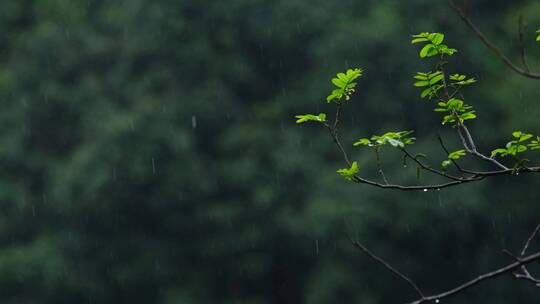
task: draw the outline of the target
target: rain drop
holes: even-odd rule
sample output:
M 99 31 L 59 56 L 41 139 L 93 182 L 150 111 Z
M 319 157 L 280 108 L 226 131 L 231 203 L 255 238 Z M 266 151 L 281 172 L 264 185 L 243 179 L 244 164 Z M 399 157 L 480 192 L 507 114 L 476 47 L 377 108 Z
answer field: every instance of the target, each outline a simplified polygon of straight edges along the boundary
M 429 190 L 426 188 L 424 188 L 423 191 L 426 192 Z
M 197 119 L 195 115 L 192 115 L 191 120 L 191 124 L 193 129 L 195 129 L 197 126 Z

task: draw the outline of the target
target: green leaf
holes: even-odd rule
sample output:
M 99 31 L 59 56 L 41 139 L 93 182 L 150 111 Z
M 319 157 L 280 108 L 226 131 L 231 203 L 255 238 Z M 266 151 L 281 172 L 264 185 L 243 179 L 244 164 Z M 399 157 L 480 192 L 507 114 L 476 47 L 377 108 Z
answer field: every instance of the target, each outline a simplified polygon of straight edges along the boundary
M 442 160 L 441 166 L 444 170 L 445 169 L 452 164 L 452 161 L 450 160 L 444 160 L 443 162 Z
M 431 39 L 430 39 L 433 44 L 435 45 L 439 45 L 443 42 L 444 38 L 444 34 L 438 33 L 432 33 L 430 36 Z
M 458 74 L 454 74 L 449 77 L 453 82 L 452 85 L 456 85 L 463 86 L 472 84 L 477 82 L 478 81 L 474 78 L 470 78 L 468 79 L 467 80 L 465 75 Z
M 398 132 L 388 132 L 382 135 L 374 135 L 371 137 L 371 141 L 370 145 L 377 147 L 382 146 L 388 143 L 394 147 L 401 148 L 405 146 L 405 145 L 409 145 L 414 143 L 415 139 L 414 137 L 410 137 L 408 136 L 414 132 L 412 131 L 402 131 Z
M 457 160 L 463 156 L 467 155 L 466 154 L 465 150 L 456 150 L 458 151 L 451 152 L 448 156 L 449 159 Z
M 438 54 L 438 52 L 434 44 L 426 44 L 421 50 L 419 54 L 419 55 L 421 58 L 430 57 Z
M 519 139 L 521 137 L 522 133 L 521 131 L 514 131 L 512 134 L 512 136 Z
M 420 58 L 431 57 L 440 54 L 453 55 L 458 50 L 451 48 L 441 43 L 444 41 L 444 34 L 440 33 L 432 33 L 424 32 L 413 36 L 413 40 L 411 41 L 413 44 L 418 43 L 424 42 L 428 42 L 421 50 L 419 54 Z
M 457 110 L 463 107 L 464 103 L 463 101 L 455 98 L 451 98 L 447 103 L 447 108 Z
M 533 135 L 528 133 L 525 133 L 521 131 L 514 131 L 512 134 L 513 137 L 519 140 L 517 141 L 519 142 L 523 142 L 528 140 L 533 137 Z
M 435 84 L 443 79 L 444 75 L 443 74 L 439 74 L 429 80 L 429 84 L 431 85 Z
M 295 118 L 297 118 L 296 123 L 302 123 L 310 121 L 321 122 L 325 122 L 326 120 L 326 115 L 325 113 L 321 113 L 318 115 L 308 114 L 300 115 L 296 115 Z
M 495 157 L 497 154 L 501 154 L 501 156 L 503 156 L 507 155 L 507 150 L 505 149 L 500 148 L 498 149 L 493 150 L 491 154 L 491 158 Z
M 521 142 L 526 141 L 533 137 L 533 135 L 531 134 L 524 134 L 520 137 L 519 142 Z
M 350 181 L 355 177 L 353 176 L 359 172 L 358 165 L 356 161 L 354 161 L 351 165 L 351 167 L 349 168 L 343 168 L 336 171 L 339 174 L 344 178 Z
M 422 91 L 420 96 L 422 97 L 420 98 L 425 98 L 425 97 L 430 95 L 432 93 L 432 89 L 430 88 L 426 88 L 428 89 L 425 89 Z
M 475 111 L 469 111 L 471 112 L 467 112 L 460 115 L 459 116 L 462 121 L 466 120 L 475 119 L 477 117 L 475 113 L 473 112 Z
M 467 77 L 464 75 L 458 74 L 454 74 L 449 76 L 450 80 L 459 81 L 461 81 L 465 79 Z
M 357 146 L 364 145 L 368 146 L 371 145 L 371 141 L 369 139 L 365 138 L 362 138 L 360 139 L 353 144 L 353 146 Z
M 389 138 L 388 141 L 393 147 L 397 147 L 402 148 L 404 147 L 404 143 L 398 140 L 391 138 Z
M 344 82 L 348 81 L 347 80 L 347 77 L 345 73 L 337 73 L 337 77 Z
M 347 83 L 344 81 L 338 78 L 334 78 L 331 80 L 333 84 L 340 88 L 344 88 L 345 87 Z
M 540 149 L 540 136 L 537 136 L 536 139 L 531 141 L 532 142 L 527 145 L 529 146 L 531 150 L 535 150 Z
M 341 72 L 336 74 L 336 77 L 332 78 L 331 81 L 337 88 L 332 90 L 331 94 L 327 96 L 326 100 L 329 104 L 332 100 L 341 101 L 342 99 L 349 100 L 351 95 L 355 90 L 356 84 L 355 80 L 362 75 L 362 69 L 358 68 L 354 69 L 349 69 L 344 73 Z
M 411 43 L 413 44 L 421 42 L 425 42 L 430 41 L 426 38 L 416 38 L 412 40 Z
M 442 124 L 444 125 L 445 124 L 449 122 L 455 122 L 455 118 L 454 115 L 445 115 L 443 118 Z
M 414 86 L 419 87 L 424 87 L 429 85 L 431 83 L 428 81 L 417 81 L 419 82 L 415 82 L 414 85 Z
M 536 41 L 540 41 L 540 29 L 535 32 L 538 34 L 538 35 L 536 39 Z
M 430 34 L 431 33 L 425 32 L 415 35 L 412 35 L 413 39 L 414 38 L 411 42 L 413 44 L 421 42 L 426 42 L 431 41 L 428 39 Z
M 457 50 L 449 47 L 445 45 L 439 45 L 438 48 L 437 47 L 439 53 L 444 54 L 450 55 L 450 56 L 457 52 Z

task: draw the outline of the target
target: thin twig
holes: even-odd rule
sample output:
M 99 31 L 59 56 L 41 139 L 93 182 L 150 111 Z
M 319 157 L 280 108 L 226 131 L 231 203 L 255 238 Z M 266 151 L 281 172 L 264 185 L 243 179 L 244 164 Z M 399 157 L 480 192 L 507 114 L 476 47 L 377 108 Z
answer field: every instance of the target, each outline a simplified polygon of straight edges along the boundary
M 342 153 L 344 159 L 349 166 L 351 166 L 351 163 L 349 159 L 348 155 L 346 151 L 339 140 L 338 129 L 340 121 L 340 116 L 342 104 L 338 103 L 334 120 L 332 126 L 325 124 L 325 125 L 328 129 L 334 142 Z
M 419 304 L 431 301 L 434 301 L 449 297 L 461 292 L 482 282 L 486 280 L 491 279 L 512 271 L 522 266 L 530 263 L 534 261 L 540 260 L 540 251 L 531 255 L 521 258 L 517 261 L 495 270 L 481 275 L 465 283 L 447 291 L 437 294 L 423 297 L 408 304 Z
M 450 153 L 450 151 L 449 151 L 444 143 L 442 138 L 440 134 L 437 134 L 438 140 L 442 148 L 446 154 L 447 155 L 451 154 Z M 464 172 L 463 170 L 455 159 L 450 159 L 451 161 L 454 165 L 458 171 L 463 172 Z
M 380 158 L 379 150 L 376 148 L 374 151 L 376 156 L 376 160 L 378 171 L 382 178 L 385 183 L 385 184 L 389 184 L 388 180 L 387 179 L 383 170 L 382 164 Z
M 458 116 L 458 121 L 457 119 L 459 126 L 464 132 L 467 139 L 470 145 L 470 149 L 474 152 L 478 151 L 477 150 L 476 145 L 470 132 L 465 124 L 464 124 Z
M 455 10 L 460 17 L 465 23 L 476 35 L 482 42 L 486 46 L 494 52 L 499 59 L 511 69 L 517 73 L 525 77 L 535 79 L 540 79 L 540 74 L 527 71 L 527 70 L 516 65 L 507 57 L 504 54 L 498 47 L 487 38 L 464 12 L 463 10 L 454 3 L 454 1 L 450 0 L 449 2 L 451 7 Z
M 522 273 L 515 273 L 514 276 L 516 279 L 528 281 L 532 283 L 537 287 L 540 287 L 540 279 L 538 279 L 532 276 L 524 266 L 522 266 Z
M 426 185 L 416 185 L 410 186 L 395 184 L 384 184 L 378 183 L 368 179 L 362 178 L 358 176 L 354 176 L 352 180 L 357 183 L 367 184 L 373 186 L 385 189 L 394 189 L 404 191 L 418 191 L 439 190 L 469 182 L 480 180 L 480 179 L 469 180 L 459 181 L 453 181 L 445 183 Z
M 538 224 L 531 235 L 529 237 L 524 245 L 522 250 L 520 254 L 521 256 L 525 255 L 527 250 L 530 245 L 530 244 L 535 237 L 539 234 L 540 230 L 540 224 Z
M 373 253 L 365 246 L 359 242 L 354 240 L 350 239 L 351 243 L 358 249 L 368 255 L 368 256 L 382 265 L 388 270 L 407 282 L 418 294 L 421 298 L 425 297 L 423 293 L 416 283 L 408 277 L 396 269 L 391 265 L 383 259 L 379 257 Z
M 491 157 L 486 156 L 478 151 L 476 148 L 472 139 L 472 136 L 468 130 L 468 129 L 464 123 L 460 122 L 457 131 L 458 129 L 458 134 L 466 151 L 471 154 L 481 159 L 482 160 L 487 161 L 504 170 L 510 169 L 495 159 Z M 462 129 L 465 133 L 471 145 L 470 147 L 467 145 L 466 140 L 464 136 L 461 131 Z
M 410 154 L 405 148 L 401 148 L 401 150 L 407 157 L 411 159 L 415 162 L 423 169 L 436 174 L 443 177 L 457 181 L 464 181 L 468 179 L 453 176 L 439 170 L 438 170 L 426 165 L 419 160 L 418 157 L 416 157 Z
M 517 279 L 524 280 L 528 281 L 532 283 L 537 287 L 540 287 L 540 279 L 538 279 L 532 276 L 525 265 L 520 266 L 520 272 L 515 272 L 513 276 Z M 532 241 L 540 232 L 540 224 L 536 226 L 536 227 L 525 243 L 520 253 L 520 257 L 524 256 Z M 518 259 L 520 258 L 515 258 Z
M 463 135 L 460 127 L 458 127 L 457 130 L 457 132 L 459 136 L 463 146 L 468 153 L 472 153 L 473 152 L 472 148 L 469 147 L 468 144 L 465 139 L 464 135 Z

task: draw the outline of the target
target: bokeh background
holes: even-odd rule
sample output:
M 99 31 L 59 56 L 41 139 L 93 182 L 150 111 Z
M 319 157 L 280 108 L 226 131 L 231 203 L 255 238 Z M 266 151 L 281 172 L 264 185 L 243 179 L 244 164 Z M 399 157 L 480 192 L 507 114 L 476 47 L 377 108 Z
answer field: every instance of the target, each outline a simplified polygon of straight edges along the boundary
M 415 299 L 415 294 L 406 284 L 353 248 L 346 237 L 355 237 L 410 276 L 428 293 L 438 292 L 512 261 L 502 250 L 517 252 L 539 219 L 538 179 L 533 176 L 503 177 L 451 189 L 414 193 L 387 191 L 346 182 L 334 172 L 345 165 L 324 129 L 314 125 L 295 125 L 293 115 L 333 111 L 324 99 L 331 88 L 330 77 L 351 66 L 365 69 L 355 96 L 346 106 L 343 122 L 344 141 L 364 176 L 377 177 L 371 152 L 350 146 L 354 139 L 393 130 L 415 130 L 418 141 L 413 150 L 429 154 L 433 165 L 445 158 L 435 138 L 439 132 L 453 150 L 459 147 L 453 131 L 443 127 L 431 104 L 419 98 L 411 76 L 430 69 L 429 61 L 418 59 L 418 47 L 410 45 L 410 35 L 423 31 L 445 32 L 447 43 L 460 51 L 452 60 L 450 71 L 470 74 L 480 81 L 465 92 L 468 102 L 476 107 L 479 118 L 470 125 L 483 152 L 505 144 L 514 129 L 540 133 L 539 83 L 513 74 L 473 36 L 445 1 L 253 0 L 204 1 L 186 0 L 2 0 L 0 10 L 0 302 L 22 304 L 123 303 L 192 304 L 223 303 L 253 304 L 400 303 Z M 467 10 L 482 29 L 513 59 L 518 59 L 516 34 L 518 17 L 522 13 L 528 22 L 526 39 L 531 66 L 540 68 L 540 45 L 534 42 L 534 31 L 540 27 L 540 3 L 536 1 L 468 1 Z M 538 288 L 505 276 L 443 302 L 448 303 L 537 303 L 540 299 Z M 386 149 L 382 153 L 386 170 L 393 180 L 409 183 L 438 181 L 425 174 L 417 182 L 414 165 L 403 169 L 398 155 Z

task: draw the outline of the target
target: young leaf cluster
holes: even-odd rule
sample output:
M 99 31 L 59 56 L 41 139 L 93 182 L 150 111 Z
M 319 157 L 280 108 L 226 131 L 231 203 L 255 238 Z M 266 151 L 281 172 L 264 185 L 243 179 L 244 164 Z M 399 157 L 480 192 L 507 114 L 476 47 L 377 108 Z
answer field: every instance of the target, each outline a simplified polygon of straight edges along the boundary
M 447 114 L 443 117 L 442 124 L 459 122 L 462 123 L 466 120 L 477 118 L 475 112 L 471 106 L 466 104 L 461 100 L 456 98 L 452 98 L 446 102 L 444 101 L 439 101 L 434 111 L 439 112 L 443 112 Z
M 454 75 L 450 75 L 449 77 L 452 82 L 450 84 L 451 87 L 460 88 L 458 87 L 469 85 L 477 82 L 475 78 L 468 78 L 468 80 L 466 75 L 458 74 L 452 74 Z
M 328 103 L 334 101 L 339 102 L 344 99 L 349 100 L 351 95 L 355 90 L 356 84 L 355 80 L 362 75 L 362 69 L 358 68 L 354 69 L 349 69 L 344 73 L 338 73 L 335 78 L 332 78 L 331 81 L 336 87 L 326 99 Z
M 445 75 L 440 71 L 434 72 L 426 72 L 428 73 L 418 72 L 414 77 L 414 79 L 419 80 L 414 83 L 414 86 L 419 87 L 425 88 L 421 93 L 421 98 L 427 97 L 430 99 L 437 96 L 439 90 L 444 87 L 441 83 Z
M 432 33 L 424 32 L 413 36 L 412 43 L 425 43 L 424 47 L 420 50 L 419 55 L 421 58 L 430 57 L 438 55 L 442 56 L 447 55 L 451 56 L 458 51 L 456 49 L 450 48 L 446 45 L 441 43 L 444 41 L 444 34 L 440 33 Z
M 337 173 L 347 180 L 351 181 L 355 175 L 359 172 L 358 165 L 356 161 L 355 161 L 351 164 L 350 168 L 343 168 L 336 171 Z
M 443 161 L 442 160 L 441 167 L 445 170 L 455 161 L 466 155 L 466 154 L 465 150 L 461 149 L 450 153 L 448 155 L 448 159 Z
M 344 72 L 337 73 L 335 77 L 331 79 L 331 81 L 335 87 L 326 99 L 328 104 L 333 101 L 337 106 L 336 115 L 333 123 L 327 123 L 327 116 L 324 112 L 317 115 L 313 114 L 300 114 L 295 116 L 296 120 L 296 123 L 313 122 L 317 122 L 323 124 L 330 132 L 334 138 L 335 141 L 338 142 L 337 136 L 337 130 L 339 122 L 339 115 L 343 100 L 349 100 L 351 96 L 354 92 L 357 84 L 356 80 L 362 75 L 362 69 L 358 68 L 348 69 Z M 357 162 L 352 162 L 350 168 L 345 168 L 337 170 L 338 173 L 347 180 L 352 180 L 355 174 L 358 173 L 358 166 Z
M 404 147 L 415 143 L 415 138 L 411 136 L 414 131 L 406 131 L 388 132 L 381 135 L 374 135 L 369 138 L 360 138 L 352 146 L 366 146 L 374 148 L 379 172 L 382 178 L 382 183 L 358 176 L 359 169 L 356 161 L 351 162 L 346 151 L 341 143 L 338 130 L 343 102 L 350 99 L 356 88 L 358 79 L 362 74 L 362 68 L 348 69 L 344 72 L 337 73 L 331 80 L 334 87 L 326 99 L 328 103 L 333 103 L 336 107 L 335 116 L 332 122 L 328 122 L 326 113 L 295 115 L 297 124 L 312 121 L 323 124 L 329 131 L 334 142 L 343 155 L 345 160 L 349 167 L 340 169 L 336 172 L 347 180 L 387 188 L 406 190 L 438 189 L 481 180 L 487 176 L 503 174 L 516 174 L 520 172 L 540 172 L 540 167 L 525 167 L 526 159 L 517 158 L 517 155 L 526 151 L 540 149 L 540 136 L 535 137 L 531 134 L 520 131 L 512 132 L 513 139 L 505 147 L 493 150 L 490 158 L 478 151 L 473 138 L 464 122 L 476 118 L 476 113 L 472 106 L 465 103 L 461 88 L 476 83 L 476 79 L 462 74 L 446 74 L 445 67 L 448 63 L 445 57 L 454 54 L 458 51 L 443 44 L 444 35 L 440 33 L 431 33 L 425 32 L 413 36 L 412 44 L 424 44 L 418 55 L 422 58 L 439 56 L 435 66 L 430 72 L 418 72 L 414 77 L 414 86 L 423 89 L 419 97 L 433 99 L 437 105 L 433 111 L 443 113 L 442 124 L 450 124 L 457 129 L 464 148 L 449 153 L 440 137 L 441 146 L 448 154 L 446 159 L 441 162 L 442 170 L 438 170 L 423 162 L 426 155 L 419 153 L 411 153 Z M 385 176 L 380 160 L 379 149 L 387 144 L 403 152 L 403 162 L 405 167 L 407 158 L 413 160 L 417 166 L 417 178 L 422 170 L 441 176 L 449 180 L 445 183 L 426 186 L 407 186 L 396 184 L 391 184 Z M 467 155 L 470 155 L 489 162 L 498 167 L 501 171 L 489 171 L 485 172 L 462 169 L 456 161 Z M 514 156 L 517 161 L 512 169 L 494 159 L 495 156 Z M 454 163 L 461 176 L 455 176 L 447 173 L 447 168 Z M 539 38 L 540 42 L 540 30 L 538 30 Z
M 310 121 L 320 122 L 322 123 L 326 121 L 326 114 L 324 113 L 320 113 L 319 115 L 309 114 L 300 115 L 296 115 L 295 118 L 297 118 L 296 123 L 302 123 Z
M 382 135 L 373 135 L 370 139 L 362 138 L 355 142 L 352 146 L 368 146 L 377 148 L 387 144 L 389 144 L 394 147 L 402 148 L 406 145 L 414 144 L 415 137 L 410 137 L 408 136 L 414 132 L 412 131 L 401 131 L 399 132 L 388 132 Z
M 437 70 L 433 72 L 419 72 L 413 77 L 416 79 L 415 86 L 423 89 L 420 95 L 421 98 L 435 99 L 437 102 L 437 106 L 434 111 L 443 113 L 442 124 L 452 123 L 461 124 L 466 120 L 472 119 L 476 118 L 476 114 L 471 105 L 466 105 L 462 99 L 454 98 L 458 95 L 461 96 L 460 91 L 462 87 L 470 85 L 477 81 L 473 78 L 469 78 L 465 75 L 459 74 L 454 74 L 449 76 L 449 80 L 447 81 L 443 68 L 446 63 L 442 58 L 445 54 L 452 55 L 457 51 L 443 45 L 444 35 L 440 33 L 421 33 L 413 36 L 412 44 L 424 42 L 427 43 L 420 52 L 420 57 L 430 57 L 432 53 L 441 54 L 441 61 L 437 65 Z M 441 89 L 445 94 L 440 94 Z
M 532 140 L 528 145 L 528 146 L 530 149 L 531 150 L 535 150 L 540 149 L 540 136 L 537 136 L 536 139 Z
M 492 157 L 499 155 L 503 157 L 507 156 L 511 156 L 516 157 L 517 155 L 526 151 L 530 148 L 532 150 L 540 149 L 540 136 L 538 136 L 533 140 L 528 143 L 527 142 L 533 138 L 534 135 L 520 131 L 515 131 L 511 134 L 514 139 L 506 144 L 505 148 L 499 148 L 492 151 L 491 156 Z

